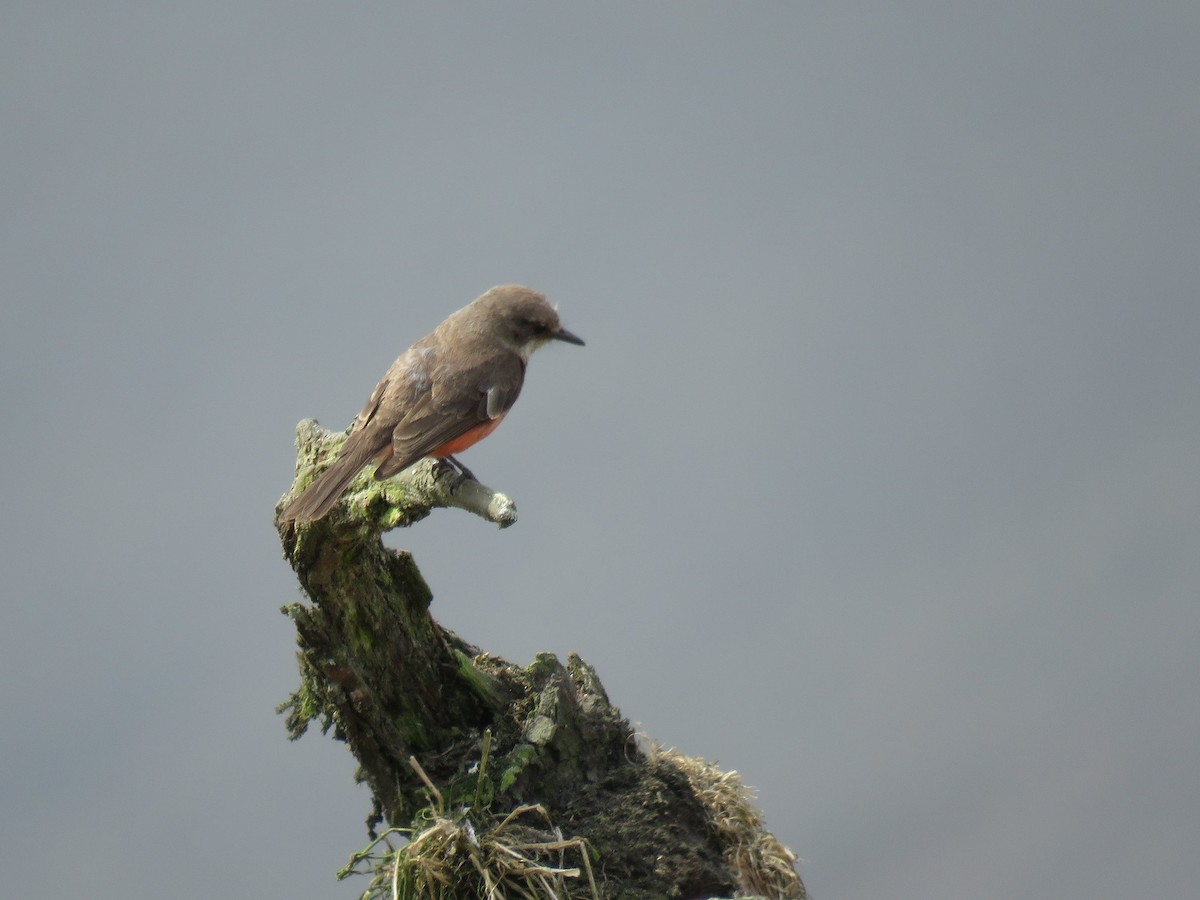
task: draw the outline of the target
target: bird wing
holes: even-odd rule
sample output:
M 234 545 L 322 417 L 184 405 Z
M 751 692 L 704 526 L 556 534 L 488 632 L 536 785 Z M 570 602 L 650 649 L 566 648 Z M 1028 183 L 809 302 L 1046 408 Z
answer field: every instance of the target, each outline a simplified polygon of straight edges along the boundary
M 391 434 L 393 455 L 381 464 L 376 473 L 379 478 L 388 477 L 474 428 L 502 417 L 514 404 L 522 387 L 525 367 L 519 356 L 508 352 L 483 354 L 472 366 L 465 368 L 434 364 L 429 372 L 428 389 L 410 402 L 396 421 Z M 389 398 L 384 398 L 384 402 L 378 405 L 382 411 Z M 376 411 L 374 418 L 380 418 L 380 412 Z

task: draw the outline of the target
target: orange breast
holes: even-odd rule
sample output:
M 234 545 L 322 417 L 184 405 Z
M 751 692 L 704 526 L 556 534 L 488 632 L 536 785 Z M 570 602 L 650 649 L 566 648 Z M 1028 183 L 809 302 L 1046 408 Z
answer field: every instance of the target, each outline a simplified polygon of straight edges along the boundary
M 499 425 L 504 417 L 500 417 L 480 424 L 470 429 L 459 437 L 447 442 L 429 453 L 430 456 L 442 457 L 458 453 L 468 448 L 493 432 Z

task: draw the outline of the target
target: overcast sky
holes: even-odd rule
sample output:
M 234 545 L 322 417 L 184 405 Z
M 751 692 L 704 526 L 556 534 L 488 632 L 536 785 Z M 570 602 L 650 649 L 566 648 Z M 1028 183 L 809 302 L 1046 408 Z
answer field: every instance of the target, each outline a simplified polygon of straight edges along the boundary
M 505 427 L 463 458 L 484 481 L 514 497 L 522 518 L 504 533 L 461 511 L 444 511 L 387 541 L 412 549 L 435 593 L 434 615 L 468 639 L 515 661 L 576 650 L 597 667 L 612 700 L 651 737 L 742 773 L 818 899 L 1189 897 L 1200 873 L 1200 4 L 1020 1 L 1003 3 L 7 3 L 0 36 L 0 402 L 6 427 L 0 524 L 0 882 L 7 897 L 353 899 L 366 884 L 333 877 L 364 840 L 369 801 L 345 748 L 316 732 L 291 745 L 273 708 L 295 686 L 294 633 L 278 607 L 299 597 L 270 520 L 291 479 L 296 421 L 347 426 L 393 357 L 494 283 L 522 282 L 546 292 L 587 345 L 543 350 Z

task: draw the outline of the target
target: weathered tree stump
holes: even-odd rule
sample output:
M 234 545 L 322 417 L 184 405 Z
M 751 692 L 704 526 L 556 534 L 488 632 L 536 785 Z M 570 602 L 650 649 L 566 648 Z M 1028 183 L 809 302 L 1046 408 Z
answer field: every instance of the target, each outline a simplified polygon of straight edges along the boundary
M 645 745 L 611 703 L 593 669 L 572 653 L 565 664 L 545 653 L 524 667 L 483 652 L 435 622 L 428 611 L 432 595 L 410 554 L 383 546 L 381 533 L 420 520 L 436 507 L 458 506 L 505 527 L 517 519 L 510 499 L 429 459 L 390 480 L 375 481 L 367 468 L 326 518 L 301 527 L 277 522 L 285 554 L 310 601 L 284 607 L 297 627 L 301 684 L 284 705 L 289 735 L 298 739 L 313 721 L 347 744 L 359 762 L 358 776 L 372 790 L 371 834 L 399 832 L 409 842 L 401 848 L 380 841 L 352 861 L 372 877 L 370 891 L 385 896 L 457 896 L 512 895 L 633 898 L 744 896 L 805 897 L 792 854 L 767 833 L 736 773 L 723 773 L 700 761 Z M 297 429 L 297 478 L 279 508 L 331 460 L 344 438 L 306 419 Z

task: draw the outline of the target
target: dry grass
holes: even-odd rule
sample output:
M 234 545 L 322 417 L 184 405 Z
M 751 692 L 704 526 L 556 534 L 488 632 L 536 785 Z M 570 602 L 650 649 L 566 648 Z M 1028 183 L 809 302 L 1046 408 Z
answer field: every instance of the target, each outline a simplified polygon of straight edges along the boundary
M 584 895 L 599 900 L 586 842 L 578 838 L 564 838 L 541 805 L 522 805 L 501 817 L 473 806 L 448 815 L 441 796 L 414 760 L 410 761 L 431 792 L 430 825 L 415 832 L 409 829 L 390 829 L 356 855 L 339 874 L 339 879 L 352 874 L 370 874 L 371 882 L 361 896 L 362 900 L 445 900 L 473 896 L 494 900 L 557 900 Z M 566 865 L 567 854 L 581 858 L 582 867 Z M 397 837 L 408 841 L 397 847 L 391 841 Z
M 742 893 L 787 900 L 807 897 L 802 882 L 794 867 L 797 857 L 766 830 L 761 812 L 753 804 L 753 790 L 745 785 L 736 771 L 724 772 L 701 759 L 686 756 L 673 749 L 653 747 L 650 758 L 670 763 L 684 773 L 697 797 L 708 812 L 711 824 L 725 849 L 725 858 L 735 872 Z

